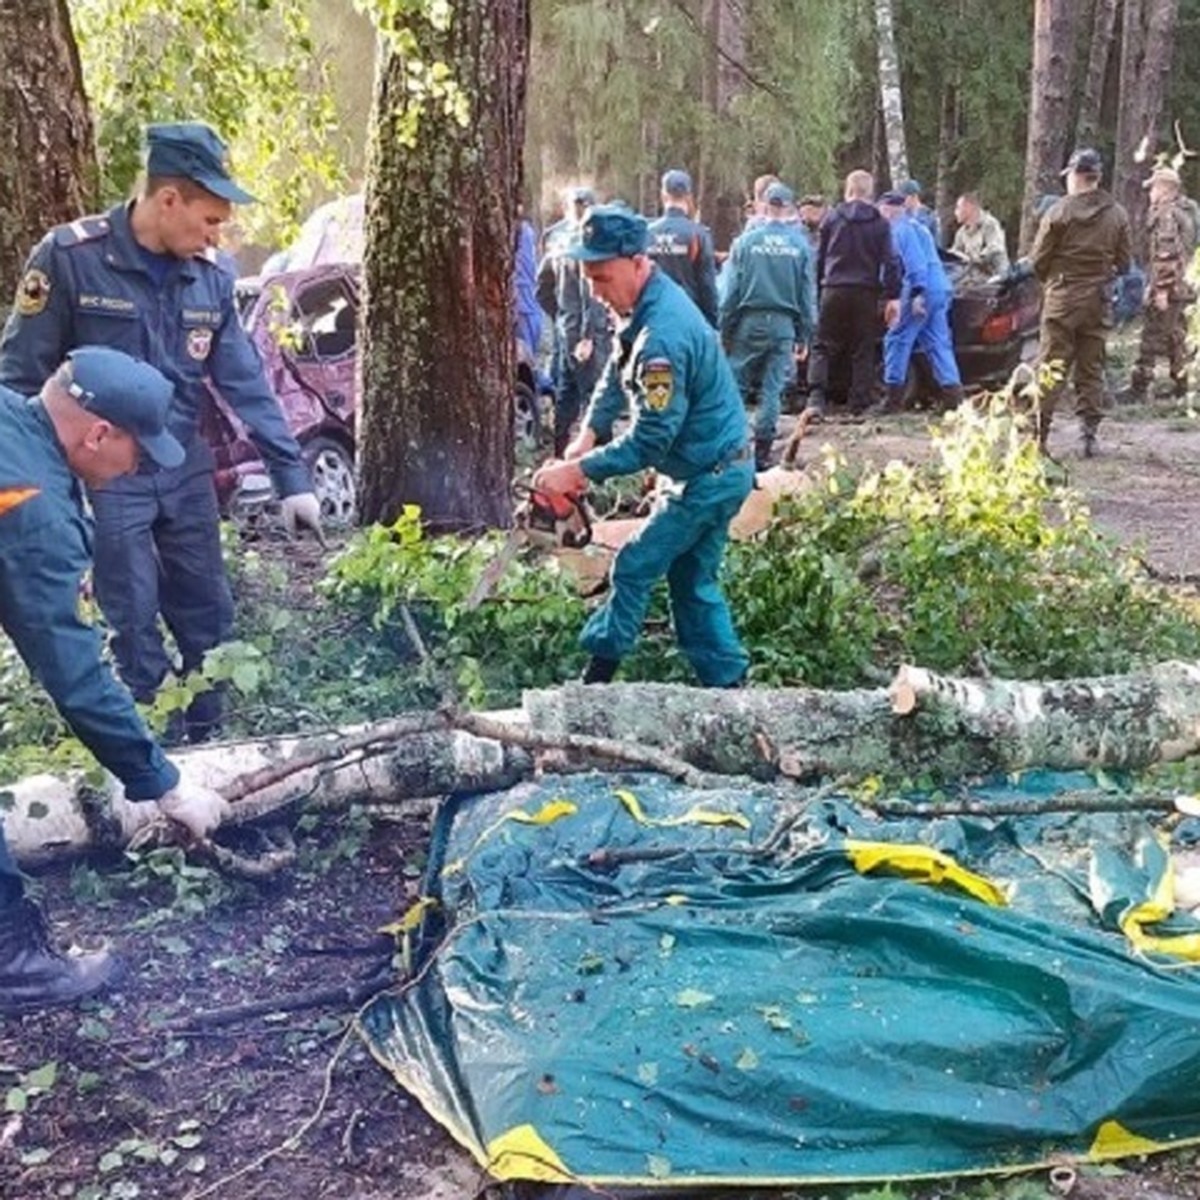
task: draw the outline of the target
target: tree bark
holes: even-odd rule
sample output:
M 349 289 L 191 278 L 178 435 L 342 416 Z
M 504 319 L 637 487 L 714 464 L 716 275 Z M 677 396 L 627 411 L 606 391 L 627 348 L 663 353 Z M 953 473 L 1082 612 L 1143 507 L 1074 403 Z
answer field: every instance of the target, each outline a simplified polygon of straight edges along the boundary
M 1021 254 L 1026 253 L 1036 231 L 1034 205 L 1039 195 L 1061 191 L 1060 173 L 1067 157 L 1067 140 L 1072 62 L 1077 41 L 1078 0 L 1036 0 L 1034 20 L 1031 95 L 1028 123 L 1024 196 L 1019 244 Z
M 411 37 L 411 53 L 389 43 L 380 64 L 369 149 L 360 469 L 360 510 L 365 521 L 392 522 L 406 504 L 418 504 L 430 529 L 459 531 L 508 525 L 513 457 L 512 389 L 515 373 L 511 294 L 515 212 L 520 193 L 530 19 L 529 0 L 453 0 L 445 27 L 419 12 L 397 17 Z M 412 91 L 414 72 L 443 63 L 466 106 L 441 93 L 446 83 L 435 83 L 433 93 Z
M 0 0 L 0 211 L 0 297 L 12 297 L 29 251 L 50 226 L 76 219 L 95 207 L 98 181 L 93 128 L 83 87 L 78 53 L 65 0 Z
M 886 138 L 888 165 L 891 186 L 896 187 L 909 177 L 900 68 L 895 32 L 892 0 L 875 0 L 875 14 L 881 106 Z
M 1133 230 L 1135 255 L 1144 256 L 1145 216 L 1148 199 L 1142 185 L 1153 164 L 1158 145 L 1166 83 L 1172 65 L 1179 0 L 1124 0 L 1116 153 L 1112 191 L 1128 212 Z
M 746 50 L 745 26 L 746 20 L 745 5 L 739 0 L 704 0 L 704 27 L 707 37 L 707 61 L 703 81 L 703 97 L 705 106 L 717 122 L 727 118 L 733 103 L 745 88 L 744 77 L 734 64 L 745 60 Z M 741 230 L 742 207 L 741 180 L 731 178 L 708 140 L 701 140 L 696 196 L 703 218 L 711 226 L 715 246 L 722 249 L 728 247 Z
M 812 689 L 704 690 L 666 684 L 571 685 L 526 693 L 523 711 L 492 715 L 417 714 L 323 738 L 204 747 L 174 756 L 186 778 L 214 786 L 233 799 L 233 825 L 261 819 L 292 803 L 334 808 L 354 802 L 393 804 L 454 792 L 506 789 L 533 772 L 538 754 L 552 753 L 552 765 L 630 766 L 658 770 L 693 786 L 708 786 L 715 776 L 753 777 L 762 781 L 926 777 L 945 782 L 1036 767 L 1138 769 L 1200 752 L 1200 663 L 1165 662 L 1138 674 L 1046 682 L 956 679 L 913 667 L 902 668 L 890 688 L 823 691 Z M 17 861 L 28 865 L 125 843 L 156 816 L 156 805 L 126 803 L 118 791 L 97 798 L 70 780 L 38 775 L 1 791 L 6 835 Z M 304 769 L 283 778 L 283 767 L 298 760 Z M 314 753 L 327 753 L 331 761 L 315 764 Z M 256 788 L 242 797 L 247 774 Z
M 1081 146 L 1095 146 L 1098 137 L 1101 109 L 1114 35 L 1118 0 L 1095 0 L 1088 60 L 1076 126 L 1076 145 Z

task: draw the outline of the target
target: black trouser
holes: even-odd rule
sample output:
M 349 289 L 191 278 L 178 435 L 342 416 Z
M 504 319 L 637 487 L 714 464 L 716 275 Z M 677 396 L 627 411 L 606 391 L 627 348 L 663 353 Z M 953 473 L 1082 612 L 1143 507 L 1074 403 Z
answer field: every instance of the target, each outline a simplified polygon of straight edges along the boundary
M 839 363 L 843 357 L 849 356 L 851 371 L 848 405 L 851 411 L 861 411 L 870 405 L 874 395 L 876 346 L 879 332 L 878 289 L 872 287 L 828 286 L 821 291 L 817 330 L 808 368 L 810 404 L 825 405 L 827 394 L 830 365 Z
M 23 896 L 23 879 L 7 845 L 2 824 L 0 822 L 0 909 L 16 904 Z

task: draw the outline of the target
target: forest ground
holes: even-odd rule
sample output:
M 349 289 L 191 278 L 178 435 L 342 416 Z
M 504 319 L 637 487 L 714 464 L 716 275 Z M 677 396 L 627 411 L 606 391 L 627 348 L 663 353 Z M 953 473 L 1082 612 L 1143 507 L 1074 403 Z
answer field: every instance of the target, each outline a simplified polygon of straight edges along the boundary
M 484 1194 L 481 1172 L 371 1058 L 347 1026 L 350 1008 L 344 1000 L 217 1025 L 185 1025 L 200 1012 L 260 999 L 275 1001 L 309 991 L 352 985 L 389 957 L 375 930 L 404 911 L 419 887 L 428 833 L 428 815 L 414 811 L 393 820 L 327 822 L 309 835 L 300 866 L 266 886 L 229 888 L 202 868 L 95 863 L 47 872 L 34 885 L 61 935 L 112 938 L 129 967 L 120 989 L 85 1007 L 0 1022 L 0 1196 L 23 1200 L 134 1200 L 138 1197 L 238 1200 L 460 1200 Z M 1200 419 L 1175 405 L 1119 411 L 1104 425 L 1101 457 L 1083 461 L 1073 419 L 1059 420 L 1050 447 L 1089 502 L 1096 521 L 1138 552 L 1156 573 L 1187 579 L 1200 570 Z M 974 1196 L 1025 1200 L 1068 1194 L 1080 1200 L 1191 1200 L 1200 1194 L 1200 1159 L 1193 1150 L 1083 1176 L 1065 1193 L 1044 1174 L 1006 1182 L 946 1184 L 859 1193 L 908 1200 Z M 801 460 L 811 461 L 828 442 L 853 458 L 922 457 L 928 450 L 924 417 L 910 415 L 870 422 L 829 421 L 802 444 Z M 795 1190 L 796 1197 L 851 1196 L 855 1189 Z

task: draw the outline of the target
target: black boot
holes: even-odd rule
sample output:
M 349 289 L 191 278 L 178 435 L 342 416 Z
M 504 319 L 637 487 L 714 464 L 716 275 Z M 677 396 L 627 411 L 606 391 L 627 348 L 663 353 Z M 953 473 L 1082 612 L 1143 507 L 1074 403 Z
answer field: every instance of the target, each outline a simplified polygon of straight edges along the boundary
M 957 408 L 966 400 L 963 385 L 954 385 L 943 386 L 939 388 L 941 395 L 941 404 L 944 411 L 949 411 Z
M 1099 452 L 1097 440 L 1097 430 L 1095 426 L 1085 426 L 1082 430 L 1082 457 L 1090 459 L 1098 456 Z
M 770 468 L 772 455 L 773 439 L 769 437 L 765 438 L 755 438 L 755 472 L 764 472 Z
M 0 1014 L 14 1015 L 72 1003 L 98 991 L 115 981 L 120 972 L 119 961 L 106 951 L 77 955 L 63 955 L 52 945 L 44 917 L 36 905 L 25 898 L 0 910 Z
M 593 656 L 589 661 L 581 677 L 581 682 L 585 684 L 603 684 L 611 682 L 619 666 L 619 660 Z

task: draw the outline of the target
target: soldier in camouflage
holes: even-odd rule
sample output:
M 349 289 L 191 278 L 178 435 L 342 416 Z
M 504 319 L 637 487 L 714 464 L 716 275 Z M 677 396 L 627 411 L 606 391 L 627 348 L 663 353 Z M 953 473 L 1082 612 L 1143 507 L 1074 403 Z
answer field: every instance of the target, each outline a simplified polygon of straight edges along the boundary
M 1197 233 L 1192 213 L 1182 194 L 1180 178 L 1176 171 L 1164 167 L 1155 170 L 1149 182 L 1150 204 L 1147 219 L 1148 274 L 1144 320 L 1139 353 L 1131 378 L 1130 393 L 1134 400 L 1144 399 L 1153 378 L 1156 361 L 1161 357 L 1167 358 L 1175 396 L 1182 398 L 1187 392 L 1186 308 L 1195 298 L 1195 293 L 1185 276 L 1195 251 Z

